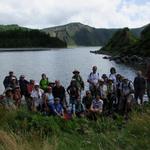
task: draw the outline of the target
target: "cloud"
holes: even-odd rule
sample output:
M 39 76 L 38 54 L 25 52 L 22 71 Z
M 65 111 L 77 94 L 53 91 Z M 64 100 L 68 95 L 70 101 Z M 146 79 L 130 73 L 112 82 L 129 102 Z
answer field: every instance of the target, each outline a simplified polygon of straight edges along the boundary
M 142 4 L 138 2 L 137 4 L 135 0 L 128 1 L 130 0 L 72 0 L 20 0 L 0 0 L 0 24 L 18 24 L 24 26 L 35 28 L 40 28 L 58 25 L 64 24 L 72 22 L 80 22 L 91 26 L 98 27 L 122 27 L 126 26 L 133 27 L 141 26 L 150 22 L 150 3 L 148 0 L 144 0 Z

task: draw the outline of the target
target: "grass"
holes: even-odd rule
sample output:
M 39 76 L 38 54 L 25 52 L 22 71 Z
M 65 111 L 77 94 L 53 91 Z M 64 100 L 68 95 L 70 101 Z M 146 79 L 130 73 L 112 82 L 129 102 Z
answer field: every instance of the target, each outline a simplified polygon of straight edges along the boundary
M 79 118 L 75 118 L 69 121 L 62 120 L 61 118 L 53 117 L 47 117 L 39 114 L 28 112 L 23 107 L 19 110 L 11 112 L 5 111 L 7 110 L 0 109 L 0 150 L 34 150 L 32 149 L 41 150 L 88 150 L 149 150 L 150 148 L 150 103 L 145 105 L 136 107 L 130 115 L 130 119 L 126 122 L 121 116 L 115 115 L 114 119 L 107 117 L 101 117 L 96 121 L 90 121 L 84 118 L 80 119 Z

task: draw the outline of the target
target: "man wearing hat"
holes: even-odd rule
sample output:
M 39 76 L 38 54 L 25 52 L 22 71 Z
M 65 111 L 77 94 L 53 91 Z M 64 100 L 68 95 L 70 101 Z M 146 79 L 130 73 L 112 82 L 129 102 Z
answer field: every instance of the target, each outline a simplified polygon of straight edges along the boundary
M 28 93 L 27 86 L 29 83 L 25 78 L 25 76 L 23 75 L 21 75 L 19 80 L 19 84 L 21 92 L 21 96 L 23 96 L 24 95 L 26 99 L 28 97 Z
M 14 71 L 10 71 L 8 76 L 6 76 L 3 82 L 3 84 L 5 88 L 5 89 L 10 86 L 10 85 L 12 81 L 12 79 L 15 79 L 17 83 L 18 83 L 17 79 L 13 72 Z
M 84 82 L 81 76 L 80 77 L 80 72 L 79 71 L 75 69 L 72 73 L 74 74 L 72 78 L 72 79 L 76 80 L 77 87 L 79 88 L 80 92 L 83 90 L 84 90 Z

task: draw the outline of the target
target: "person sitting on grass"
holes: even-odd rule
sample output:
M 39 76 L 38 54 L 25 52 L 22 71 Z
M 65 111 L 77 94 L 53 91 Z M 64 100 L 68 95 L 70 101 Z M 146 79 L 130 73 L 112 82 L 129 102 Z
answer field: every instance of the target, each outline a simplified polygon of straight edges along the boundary
M 103 110 L 103 100 L 101 100 L 99 95 L 96 96 L 96 97 L 92 102 L 91 108 L 91 112 L 93 112 L 97 114 L 101 114 Z
M 90 113 L 87 114 L 87 117 L 92 120 L 95 120 L 96 122 L 97 119 L 103 111 L 103 101 L 101 100 L 99 95 L 96 95 L 96 97 L 92 102 L 91 108 L 90 109 Z
M 4 96 L 1 102 L 1 103 L 4 108 L 4 109 L 9 110 L 15 110 L 16 108 L 14 98 L 13 100 L 12 88 L 8 88 L 10 87 L 6 88 L 5 93 L 4 91 Z
M 54 101 L 54 103 L 50 105 L 50 110 L 52 115 L 56 116 L 63 117 L 64 113 L 63 115 L 63 107 L 60 102 L 60 98 L 55 98 Z

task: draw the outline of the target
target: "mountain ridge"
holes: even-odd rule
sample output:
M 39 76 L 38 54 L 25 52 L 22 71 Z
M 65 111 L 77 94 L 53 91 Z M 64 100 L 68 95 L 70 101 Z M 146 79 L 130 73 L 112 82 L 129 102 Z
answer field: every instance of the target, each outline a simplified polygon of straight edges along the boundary
M 42 29 L 42 31 L 46 32 L 48 34 L 53 37 L 56 37 L 64 41 L 69 45 L 86 46 L 101 46 L 105 45 L 108 41 L 119 28 L 97 28 L 86 25 L 83 24 L 78 22 L 73 22 L 75 23 L 71 23 L 64 25 L 63 25 L 47 28 Z M 145 26 L 137 28 L 132 28 L 131 31 L 135 36 L 140 37 L 140 34 L 144 27 Z
M 38 30 L 44 32 L 47 34 L 49 34 L 50 37 L 55 37 L 65 42 L 69 46 L 104 46 L 111 38 L 117 30 L 122 29 L 120 28 L 98 28 L 92 27 L 88 25 L 83 24 L 79 22 L 74 22 L 58 26 L 44 28 Z M 16 24 L 11 24 L 13 25 L 0 25 L 0 30 L 7 30 L 11 29 L 12 30 L 19 29 L 28 30 L 32 30 L 32 29 L 24 27 L 22 27 Z M 137 37 L 140 38 L 140 34 L 144 28 L 144 26 L 137 28 L 131 28 L 131 32 Z

